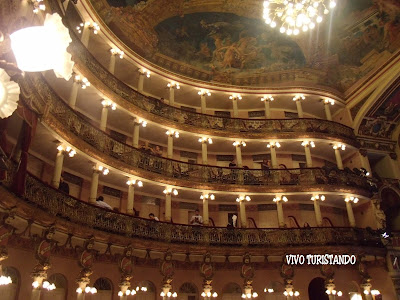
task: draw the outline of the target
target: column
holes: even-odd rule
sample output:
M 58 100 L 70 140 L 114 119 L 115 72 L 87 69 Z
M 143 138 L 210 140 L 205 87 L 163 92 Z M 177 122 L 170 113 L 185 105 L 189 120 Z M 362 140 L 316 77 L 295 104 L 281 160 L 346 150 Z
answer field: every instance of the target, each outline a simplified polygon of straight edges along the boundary
M 276 152 L 276 148 L 280 148 L 280 146 L 281 146 L 279 142 L 271 142 L 267 144 L 267 147 L 270 148 L 271 154 L 271 165 L 273 169 L 279 168 L 278 167 L 277 157 Z
M 241 227 L 243 228 L 247 228 L 247 221 L 245 205 L 245 201 L 243 200 L 242 200 L 240 201 L 239 202 L 240 217 L 241 223 Z
M 110 57 L 109 67 L 108 69 L 111 74 L 114 74 L 115 72 L 116 56 L 117 56 L 121 59 L 123 59 L 124 53 L 124 52 L 117 48 L 114 48 L 110 49 L 110 51 L 111 56 Z
M 136 117 L 134 123 L 133 135 L 133 139 L 132 146 L 136 148 L 138 148 L 139 144 L 140 127 L 140 123 L 136 122 Z
M 100 129 L 106 132 L 108 113 L 108 109 L 110 108 L 113 110 L 115 110 L 117 105 L 110 100 L 103 100 L 101 103 L 103 107 L 102 109 L 100 123 Z
M 324 107 L 326 118 L 327 120 L 332 121 L 332 117 L 330 109 L 330 105 L 334 105 L 334 103 L 335 103 L 333 99 L 324 99 Z
M 61 145 L 57 148 L 58 150 L 56 158 L 52 182 L 52 186 L 58 189 L 62 172 L 64 156 L 64 150 L 62 146 Z
M 85 289 L 89 282 L 87 279 L 87 281 L 85 280 L 81 280 L 77 282 L 78 284 L 78 286 L 77 291 L 80 289 L 80 292 L 77 292 L 77 295 L 77 300 L 84 300 L 85 298 Z
M 201 89 L 198 93 L 200 95 L 201 105 L 201 112 L 202 114 L 206 114 L 207 109 L 206 104 L 206 96 L 211 96 L 211 92 L 210 94 L 209 90 L 205 90 Z
M 270 119 L 271 118 L 270 107 L 270 102 L 274 101 L 274 98 L 272 96 L 268 95 L 263 97 L 262 96 L 261 101 L 264 102 L 265 110 L 265 117 L 266 119 Z
M 92 175 L 91 186 L 90 190 L 90 194 L 89 203 L 93 203 L 92 204 L 96 202 L 98 188 L 99 176 L 100 171 L 96 169 L 94 169 Z
M 134 208 L 134 185 L 133 180 L 131 180 L 127 182 L 128 186 L 128 191 L 127 208 L 127 214 L 133 215 L 134 213 L 133 206 Z
M 68 102 L 70 107 L 73 109 L 75 109 L 76 102 L 79 88 L 79 81 L 76 80 L 77 76 L 75 76 L 73 80 L 73 82 L 72 86 L 71 91 Z
M 344 169 L 342 160 L 340 150 L 345 150 L 345 145 L 341 144 L 336 144 L 338 145 L 333 145 L 333 148 L 335 152 L 335 156 L 338 169 L 342 170 Z
M 201 198 L 202 198 L 203 202 L 203 224 L 204 226 L 208 226 L 209 224 L 209 209 L 208 205 L 209 205 L 208 201 L 210 197 L 209 194 L 203 194 Z M 210 195 L 213 196 L 215 195 Z
M 236 149 L 236 153 L 237 167 L 241 167 L 240 168 L 243 166 L 242 159 L 242 154 L 241 149 L 242 145 L 244 148 L 246 145 L 246 143 L 242 141 L 236 141 L 232 144 L 234 145 Z
M 322 227 L 322 217 L 320 207 L 320 201 L 324 201 L 325 200 L 325 196 L 321 195 L 322 196 L 317 195 L 312 197 L 311 198 L 311 199 L 314 203 L 314 209 L 316 220 L 317 225 L 318 227 Z
M 307 168 L 312 168 L 312 161 L 310 147 L 314 148 L 315 146 L 314 142 L 310 141 L 304 141 L 303 143 L 302 141 L 302 146 L 304 146 L 306 159 L 306 164 Z
M 208 165 L 208 150 L 207 143 L 210 144 L 214 143 L 213 142 L 211 138 L 203 137 L 202 137 L 198 140 L 201 144 L 202 142 L 202 164 L 206 165 L 207 163 Z
M 233 114 L 234 118 L 237 118 L 238 116 L 238 105 L 237 101 L 242 99 L 241 95 L 239 94 L 234 94 L 229 97 L 229 99 L 233 100 L 232 101 L 233 107 Z
M 90 36 L 90 31 L 93 31 L 94 34 L 97 34 L 100 29 L 99 25 L 97 23 L 93 22 L 85 22 L 84 25 L 82 22 L 81 27 L 84 27 L 80 29 L 82 31 L 81 40 L 81 41 L 86 48 L 88 47 Z
M 278 196 L 278 195 L 272 200 L 276 203 L 277 207 L 277 212 L 278 222 L 279 228 L 284 228 L 285 226 L 283 210 L 283 202 L 287 202 L 288 200 L 286 196 Z
M 144 68 L 139 68 L 141 69 L 138 69 L 139 76 L 138 83 L 138 92 L 142 93 L 143 92 L 144 82 L 145 77 L 150 78 L 150 71 Z
M 172 107 L 173 106 L 175 102 L 174 95 L 174 90 L 176 89 L 180 89 L 180 84 L 176 82 L 169 82 L 167 86 L 169 89 L 169 103 Z
M 345 199 L 347 212 L 350 226 L 353 227 L 355 227 L 356 226 L 355 219 L 352 206 L 352 202 L 353 202 L 357 203 L 358 201 L 358 199 L 356 198 L 353 199 L 357 199 L 357 201 L 353 200 L 350 199 L 352 198 L 347 198 Z
M 305 100 L 305 96 L 303 95 L 297 95 L 293 98 L 293 101 L 297 102 L 296 103 L 297 113 L 298 111 L 298 116 L 299 118 L 303 118 L 304 116 L 301 103 L 302 100 Z
M 179 132 L 178 132 L 174 130 L 168 130 L 166 133 L 168 137 L 167 152 L 167 157 L 171 159 L 173 158 L 173 138 L 179 138 Z
M 169 191 L 165 193 L 165 221 L 167 222 L 171 222 L 172 218 L 172 212 L 171 214 L 172 206 L 172 195 L 170 191 Z
M 369 174 L 369 176 L 372 176 L 372 171 L 371 169 L 369 160 L 367 155 L 367 151 L 364 149 L 360 149 L 359 153 L 361 162 L 361 167 L 365 169 Z

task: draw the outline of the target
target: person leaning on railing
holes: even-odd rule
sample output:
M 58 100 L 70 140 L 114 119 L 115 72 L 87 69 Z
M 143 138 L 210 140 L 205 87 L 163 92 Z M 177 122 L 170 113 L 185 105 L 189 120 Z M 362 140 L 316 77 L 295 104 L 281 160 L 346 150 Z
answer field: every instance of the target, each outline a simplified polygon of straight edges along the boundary
M 199 226 L 203 225 L 203 219 L 201 215 L 200 217 L 199 211 L 197 208 L 195 211 L 195 215 L 191 217 L 190 223 L 191 225 L 195 225 Z

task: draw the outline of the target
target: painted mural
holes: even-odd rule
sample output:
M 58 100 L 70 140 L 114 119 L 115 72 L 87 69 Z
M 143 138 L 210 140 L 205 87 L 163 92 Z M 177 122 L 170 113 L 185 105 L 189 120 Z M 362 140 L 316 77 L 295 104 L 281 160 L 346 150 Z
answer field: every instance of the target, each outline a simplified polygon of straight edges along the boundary
M 233 14 L 219 13 L 199 13 L 170 18 L 157 25 L 155 29 L 158 34 L 159 40 L 157 47 L 157 52 L 196 67 L 211 71 L 222 71 L 239 74 L 245 72 L 276 71 L 284 69 L 291 69 L 300 68 L 305 65 L 305 58 L 300 48 L 294 41 L 274 30 L 268 29 L 262 21 L 237 16 Z
M 269 28 L 261 19 L 261 10 L 244 10 L 242 5 L 246 4 L 248 0 L 216 0 L 212 3 L 208 3 L 199 9 L 197 0 L 107 0 L 112 9 L 104 9 L 100 14 L 125 43 L 140 55 L 164 68 L 199 80 L 220 82 L 230 84 L 263 86 L 287 81 L 301 81 L 330 86 L 342 91 L 347 90 L 361 78 L 387 61 L 400 46 L 400 0 L 340 0 L 334 12 L 312 34 L 295 37 L 289 37 Z M 249 2 L 247 7 L 253 7 L 255 2 Z M 199 10 L 204 12 L 190 13 Z

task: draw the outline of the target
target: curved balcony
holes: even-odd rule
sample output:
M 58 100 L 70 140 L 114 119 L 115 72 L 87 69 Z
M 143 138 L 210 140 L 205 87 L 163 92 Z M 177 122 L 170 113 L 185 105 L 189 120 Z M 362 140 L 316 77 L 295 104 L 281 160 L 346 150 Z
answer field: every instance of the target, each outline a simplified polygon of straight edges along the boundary
M 162 183 L 184 187 L 226 191 L 228 189 L 233 192 L 284 192 L 319 191 L 353 193 L 360 195 L 369 196 L 369 185 L 366 179 L 351 173 L 336 169 L 316 168 L 290 169 L 272 169 L 268 170 L 220 167 L 182 162 L 153 155 L 116 140 L 103 131 L 95 127 L 84 117 L 78 114 L 56 95 L 42 80 L 38 80 L 41 76 L 28 76 L 19 82 L 24 95 L 29 95 L 31 101 L 38 110 L 44 111 L 42 122 L 73 146 L 101 162 L 127 173 Z M 28 83 L 29 78 L 33 81 Z
M 246 139 L 252 138 L 279 139 L 296 136 L 296 138 L 322 138 L 344 143 L 358 147 L 358 143 L 352 128 L 336 122 L 320 119 L 305 118 L 297 119 L 248 119 L 221 117 L 193 112 L 165 104 L 157 99 L 145 96 L 123 83 L 102 66 L 81 42 L 71 28 L 70 32 L 73 41 L 69 48 L 77 67 L 88 80 L 104 95 L 126 110 L 147 120 L 182 130 L 200 134 Z M 58 5 L 52 5 L 52 10 L 59 10 Z M 75 27 L 70 24 L 70 28 Z
M 224 227 L 202 227 L 153 221 L 108 210 L 81 201 L 47 185 L 32 175 L 27 174 L 24 194 L 22 198 L 28 203 L 44 211 L 49 215 L 82 226 L 130 238 L 148 239 L 163 242 L 181 244 L 195 244 L 215 246 L 244 246 L 277 248 L 302 246 L 359 246 L 382 247 L 379 233 L 363 229 L 338 227 L 282 229 L 274 228 L 252 229 L 228 229 Z M 11 187 L 11 178 L 13 178 L 13 171 L 9 171 L 8 180 L 2 184 L 7 187 Z

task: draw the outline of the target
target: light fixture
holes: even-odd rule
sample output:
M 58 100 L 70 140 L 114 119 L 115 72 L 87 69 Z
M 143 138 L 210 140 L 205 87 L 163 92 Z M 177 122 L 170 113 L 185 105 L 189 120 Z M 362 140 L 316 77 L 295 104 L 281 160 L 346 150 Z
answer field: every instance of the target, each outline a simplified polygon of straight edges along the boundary
M 109 169 L 104 167 L 100 165 L 98 165 L 96 170 L 97 170 L 103 173 L 103 175 L 108 175 L 109 173 Z
M 202 297 L 206 299 L 213 298 L 219 297 L 217 296 L 219 295 L 215 292 L 210 291 L 206 292 L 204 290 L 201 294 Z
M 36 14 L 40 11 L 45 11 L 46 9 L 46 7 L 44 3 L 44 0 L 31 0 L 31 1 L 33 5 L 33 13 Z
M 171 137 L 179 138 L 179 132 L 174 130 L 169 130 L 166 132 L 166 136 L 167 135 Z
M 280 202 L 278 201 L 288 202 L 288 200 L 286 196 L 276 196 L 273 200 L 273 202 Z
M 6 276 L 2 275 L 0 277 L 0 286 L 4 286 L 12 283 L 12 280 L 10 276 Z
M 26 72 L 40 72 L 53 69 L 57 77 L 69 80 L 72 75 L 72 70 L 74 63 L 71 59 L 73 57 L 67 52 L 67 48 L 72 41 L 70 37 L 68 29 L 64 25 L 60 16 L 56 13 L 51 15 L 47 13 L 43 26 L 26 27 L 15 32 L 10 35 L 12 49 L 19 69 Z
M 146 123 L 148 122 L 142 119 L 139 119 L 138 123 L 142 125 L 142 127 L 146 127 L 148 123 Z
M 168 82 L 167 87 L 171 88 L 180 89 L 180 84 L 177 82 L 173 81 L 169 83 Z
M 241 296 L 241 298 L 245 299 L 248 298 L 246 299 L 256 298 L 258 297 L 258 293 L 254 292 L 253 293 L 249 292 L 247 293 L 243 293 Z
M 56 289 L 56 287 L 54 283 L 50 283 L 50 282 L 46 280 L 42 282 L 42 286 L 41 286 L 44 290 L 45 289 L 49 291 L 53 291 L 52 290 Z M 34 281 L 32 284 L 32 286 L 35 290 L 36 289 L 40 287 L 40 284 L 38 281 Z
M 251 200 L 250 196 L 240 195 L 237 199 L 236 197 L 236 202 L 238 202 L 247 201 L 247 202 L 251 201 Z
M 167 293 L 161 292 L 160 295 L 162 297 L 172 298 L 170 297 L 175 298 L 177 297 L 177 293 L 176 292 L 172 292 L 168 291 Z
M 375 295 L 380 295 L 380 294 L 379 290 L 371 290 L 371 295 L 377 296 Z
M 246 143 L 243 141 L 235 141 L 233 144 L 233 146 L 238 147 L 236 146 L 241 146 L 246 147 Z
M 129 179 L 126 183 L 128 186 L 133 185 L 137 185 L 139 187 L 143 187 L 143 182 L 139 180 L 133 179 Z
M 148 78 L 150 78 L 151 74 L 151 72 L 145 68 L 141 68 L 140 70 L 139 68 L 139 73 L 142 75 L 144 75 Z
M 301 145 L 305 147 L 311 146 L 313 148 L 315 147 L 315 143 L 312 141 L 303 141 Z
M 123 59 L 124 55 L 124 52 L 121 50 L 117 48 L 111 48 L 110 51 L 112 55 L 118 55 L 120 59 Z
M 15 110 L 17 109 L 20 92 L 19 85 L 15 82 L 10 80 L 10 78 L 4 69 L 0 69 L 0 118 L 4 119 L 12 115 Z
M 172 195 L 176 196 L 178 195 L 178 191 L 175 189 L 169 188 L 165 188 L 163 192 L 164 194 L 169 195 L 174 194 Z
M 273 96 L 269 95 L 264 95 L 261 99 L 262 102 L 266 101 L 270 101 L 270 102 L 274 101 L 274 100 Z
M 201 143 L 206 143 L 208 142 L 209 144 L 213 144 L 213 140 L 210 138 L 204 137 L 202 137 L 197 140 Z
M 290 292 L 285 291 L 283 292 L 284 296 L 289 297 L 287 296 L 293 297 L 293 296 L 297 297 L 301 294 L 297 291 L 293 292 L 294 291 L 288 291 Z
M 202 90 L 198 91 L 198 95 L 205 96 L 205 95 L 210 96 L 211 96 L 211 94 L 209 90 L 200 89 Z
M 359 198 L 352 196 L 348 197 L 346 197 L 345 200 L 345 202 L 351 202 L 355 203 L 355 204 L 359 202 Z
M 267 144 L 267 148 L 273 148 L 277 147 L 275 148 L 280 148 L 281 146 L 279 142 L 270 142 Z
M 336 102 L 332 99 L 326 98 L 325 100 L 324 98 L 324 103 L 327 104 L 334 105 L 335 103 Z
M 215 196 L 214 194 L 210 194 L 206 193 L 207 194 L 202 194 L 200 197 L 201 200 L 207 199 L 208 201 L 208 199 L 213 200 L 215 200 Z
M 59 145 L 57 148 L 58 151 L 60 152 L 64 152 L 64 151 L 68 153 L 69 157 L 73 158 L 76 154 L 76 149 L 75 151 L 72 147 L 68 146 Z
M 264 292 L 273 293 L 274 291 L 274 289 L 272 288 L 267 288 L 269 289 L 266 288 L 265 287 Z
M 323 15 L 329 14 L 329 9 L 336 7 L 336 2 L 333 0 L 271 0 L 267 1 L 264 1 L 263 8 L 263 17 L 266 24 L 273 28 L 278 27 L 280 32 L 289 35 L 298 35 L 301 31 L 306 32 L 315 28 L 316 23 L 321 23 L 323 20 Z
M 116 110 L 116 104 L 112 101 L 108 99 L 105 99 L 101 101 L 101 105 L 102 104 L 104 108 L 108 108 L 109 106 L 112 110 Z
M 76 290 L 76 291 L 78 294 L 82 294 L 84 292 L 88 294 L 91 293 L 91 294 L 95 294 L 97 293 L 97 289 L 94 287 L 86 286 L 83 291 L 82 287 L 81 289 L 79 286 Z
M 302 94 L 298 94 L 293 97 L 293 101 L 299 101 L 304 100 L 307 98 Z
M 79 84 L 80 84 L 82 89 L 85 89 L 91 85 L 87 78 L 85 77 L 81 77 L 81 75 L 75 75 L 74 80 L 74 82 L 78 83 Z
M 331 295 L 335 295 L 340 297 L 344 294 L 340 291 L 336 291 L 335 289 L 331 290 L 327 289 L 326 292 L 326 294 Z
M 100 32 L 100 27 L 96 22 L 92 22 L 88 21 L 89 22 L 81 23 L 77 28 L 79 33 L 81 33 L 84 27 L 90 28 L 88 29 L 91 30 L 92 30 L 94 34 L 98 34 L 99 30 Z
M 346 149 L 346 145 L 342 144 L 336 144 L 334 145 L 333 146 L 334 151 L 335 150 L 340 149 L 344 151 Z
M 312 201 L 318 200 L 323 201 L 326 199 L 324 195 L 320 195 L 316 194 L 318 195 L 313 195 L 311 198 Z
M 234 100 L 242 100 L 242 98 L 240 94 L 235 93 L 233 94 L 229 97 L 229 99 Z

